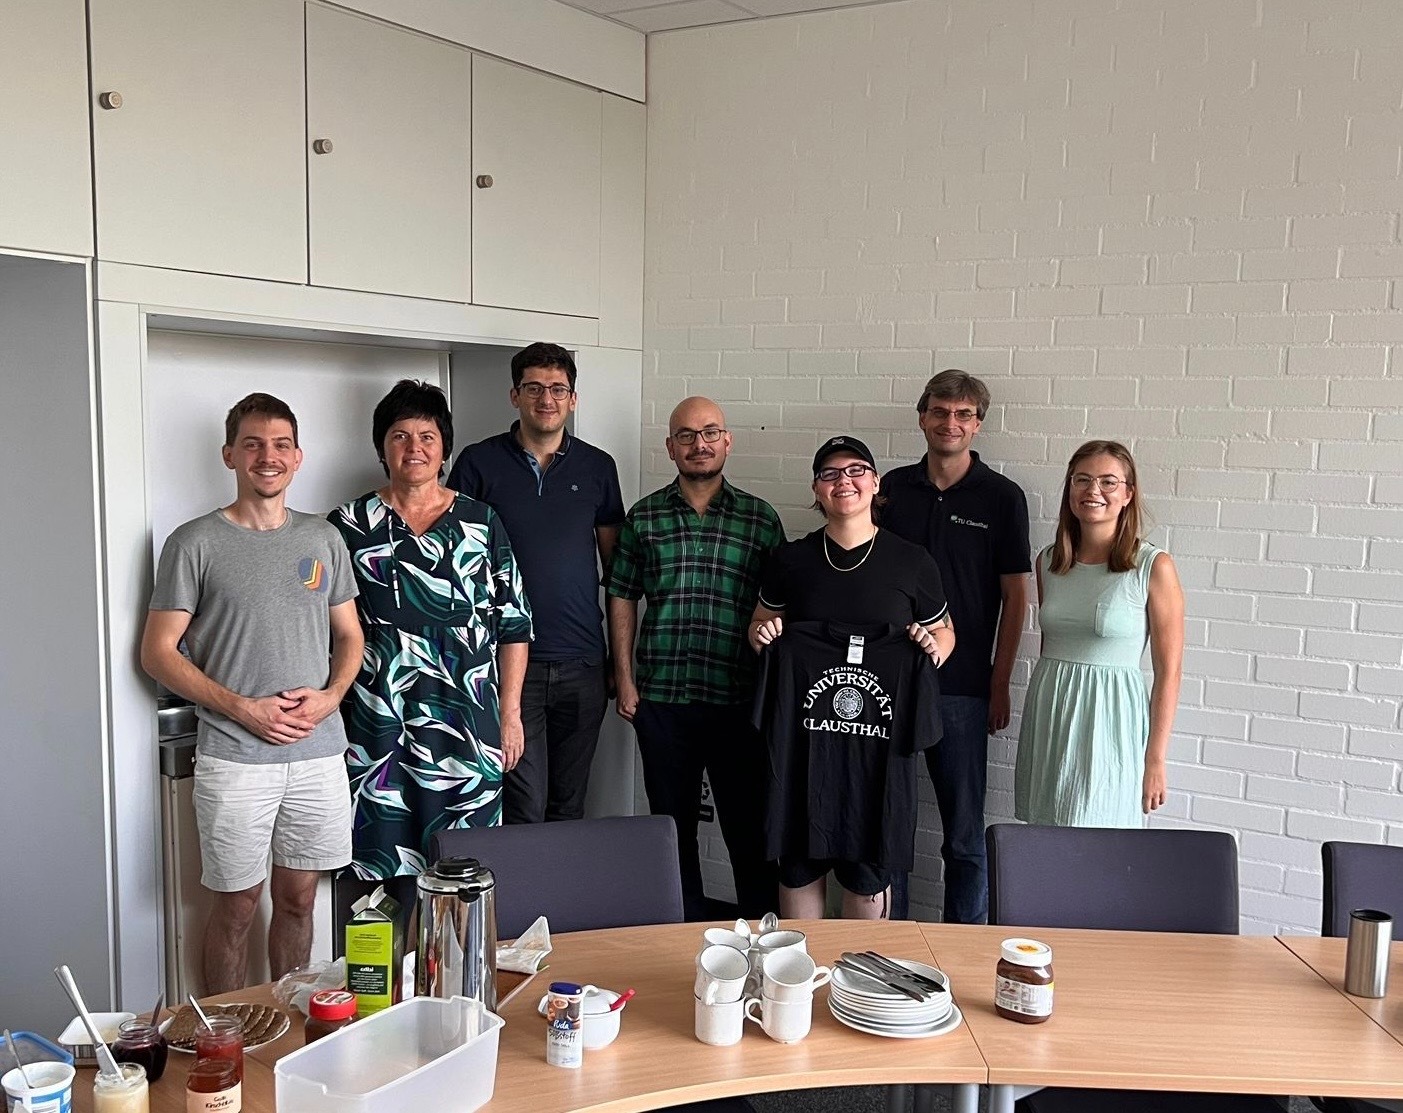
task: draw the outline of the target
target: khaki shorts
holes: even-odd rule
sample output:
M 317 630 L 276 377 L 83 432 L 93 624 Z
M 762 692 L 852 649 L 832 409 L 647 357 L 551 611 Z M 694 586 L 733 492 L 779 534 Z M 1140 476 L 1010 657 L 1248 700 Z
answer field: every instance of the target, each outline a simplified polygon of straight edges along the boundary
M 343 755 L 282 763 L 244 764 L 198 754 L 195 765 L 194 799 L 202 859 L 202 885 L 215 892 L 238 892 L 252 887 L 267 878 L 270 847 L 273 865 L 299 870 L 322 871 L 340 868 L 351 861 L 352 808 L 347 770 Z

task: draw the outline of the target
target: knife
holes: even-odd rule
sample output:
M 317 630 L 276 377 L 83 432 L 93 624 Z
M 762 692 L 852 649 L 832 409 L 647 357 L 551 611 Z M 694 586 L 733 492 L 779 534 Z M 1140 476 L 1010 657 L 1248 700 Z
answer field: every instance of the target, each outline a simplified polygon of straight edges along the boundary
M 867 962 L 861 955 L 845 951 L 834 964 L 850 970 L 919 1002 L 925 1002 L 930 997 L 927 993 L 916 987 L 914 982 L 900 979 L 897 975 L 887 973 L 875 964 Z
M 927 993 L 943 993 L 948 992 L 948 986 L 944 983 L 903 966 L 898 962 L 876 952 L 868 951 L 863 953 L 858 957 L 864 957 L 895 975 L 904 976 L 926 989 Z

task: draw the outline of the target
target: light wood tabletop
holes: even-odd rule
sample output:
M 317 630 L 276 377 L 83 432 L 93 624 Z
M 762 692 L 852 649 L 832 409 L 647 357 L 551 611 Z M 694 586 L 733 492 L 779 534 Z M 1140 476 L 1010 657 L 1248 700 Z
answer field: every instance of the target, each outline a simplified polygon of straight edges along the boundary
M 988 1064 L 990 1084 L 1370 1097 L 1403 1097 L 1403 1047 L 1274 938 L 922 924 L 921 928 L 939 965 L 949 975 L 970 1030 Z M 1001 939 L 1022 935 L 1042 940 L 1052 946 L 1055 977 L 1054 1015 L 1046 1024 L 1024 1025 L 999 1018 L 991 1001 Z
M 1403 941 L 1392 942 L 1390 954 L 1388 991 L 1385 997 L 1376 999 L 1355 997 L 1344 993 L 1345 939 L 1304 936 L 1280 936 L 1278 941 L 1304 962 L 1355 1006 L 1384 1028 L 1398 1041 L 1403 1042 Z
M 724 1096 L 824 1086 L 953 1083 L 973 1088 L 985 1082 L 988 1070 L 966 1026 L 920 1042 L 863 1035 L 840 1024 L 828 1012 L 826 988 L 815 993 L 812 1031 L 805 1040 L 780 1046 L 749 1021 L 739 1045 L 723 1048 L 704 1045 L 694 1037 L 694 962 L 707 924 L 682 924 L 556 935 L 546 969 L 503 1006 L 495 1091 L 485 1113 L 560 1113 L 571 1110 L 631 1113 Z M 550 980 L 574 980 L 616 990 L 635 988 L 638 995 L 626 1006 L 618 1039 L 607 1048 L 585 1052 L 584 1067 L 572 1071 L 545 1063 L 545 1023 L 535 1009 Z M 891 956 L 933 961 L 918 925 L 910 922 L 784 922 L 808 933 L 808 951 L 824 966 L 845 950 L 877 949 Z M 302 1045 L 302 1019 L 295 1015 L 288 1035 L 245 1056 L 244 1113 L 270 1113 L 274 1108 L 274 1065 L 277 1059 Z M 185 1108 L 184 1079 L 193 1057 L 172 1051 L 165 1076 L 151 1088 L 151 1113 L 181 1113 Z M 75 1113 L 89 1113 L 92 1107 L 92 1068 L 77 1073 L 73 1106 Z M 270 1002 L 268 985 L 212 999 Z M 971 1109 L 977 1094 L 967 1091 Z

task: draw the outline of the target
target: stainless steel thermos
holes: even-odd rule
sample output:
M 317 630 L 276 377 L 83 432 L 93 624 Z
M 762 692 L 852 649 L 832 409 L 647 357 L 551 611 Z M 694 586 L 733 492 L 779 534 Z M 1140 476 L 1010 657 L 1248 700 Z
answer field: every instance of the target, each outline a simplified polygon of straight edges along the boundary
M 497 1004 L 496 953 L 495 880 L 491 871 L 473 858 L 443 858 L 418 877 L 418 931 L 416 945 L 416 995 L 444 998 L 462 996 L 479 1000 L 487 1010 L 494 1012 Z
M 1347 993 L 1358 997 L 1381 998 L 1386 994 L 1387 988 L 1393 919 L 1387 913 L 1370 909 L 1359 909 L 1351 912 L 1347 937 L 1344 988 Z

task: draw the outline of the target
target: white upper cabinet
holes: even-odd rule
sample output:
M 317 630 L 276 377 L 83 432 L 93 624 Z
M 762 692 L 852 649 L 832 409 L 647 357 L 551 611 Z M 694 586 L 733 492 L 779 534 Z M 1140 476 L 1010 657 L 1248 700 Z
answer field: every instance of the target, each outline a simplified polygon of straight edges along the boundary
M 298 282 L 307 280 L 303 3 L 291 0 L 89 0 L 98 255 L 101 259 L 171 268 Z
M 78 255 L 92 255 L 93 247 L 85 14 L 84 0 L 0 0 L 0 111 L 0 247 Z
M 599 315 L 602 93 L 478 55 L 473 60 L 473 158 L 472 267 L 473 301 L 478 304 L 590 317 Z
M 340 11 L 309 3 L 307 7 L 307 108 L 310 274 L 312 284 L 464 302 L 471 299 L 471 143 L 471 54 L 463 49 Z

